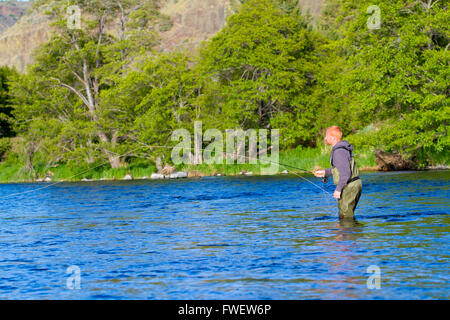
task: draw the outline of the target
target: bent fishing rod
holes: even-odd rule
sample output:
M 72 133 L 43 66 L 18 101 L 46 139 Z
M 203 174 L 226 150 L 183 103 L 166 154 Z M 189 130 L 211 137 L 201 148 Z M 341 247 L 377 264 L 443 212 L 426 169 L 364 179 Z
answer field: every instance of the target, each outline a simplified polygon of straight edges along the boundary
M 281 165 L 285 167 L 289 167 L 294 169 L 308 173 L 313 173 L 313 171 L 308 170 L 290 165 L 285 164 L 265 159 L 259 159 L 260 161 L 264 161 L 279 165 Z M 138 143 L 148 148 L 173 148 L 170 146 L 161 146 L 149 145 L 142 142 L 134 138 L 130 138 L 132 139 Z M 177 147 L 178 149 L 183 150 L 189 150 L 196 149 L 195 147 Z M 223 153 L 231 155 L 235 155 L 235 153 L 233 152 L 229 152 L 223 151 Z M 244 157 L 248 160 L 253 157 L 243 155 L 238 155 Z M 205 151 L 206 149 L 202 148 L 198 148 L 197 150 Z
M 312 171 L 290 165 L 285 164 L 266 159 L 259 159 L 259 161 L 270 163 L 283 166 L 287 168 L 289 167 L 307 173 L 313 173 Z M 296 173 L 297 172 L 289 171 L 293 174 L 303 179 L 320 189 L 326 193 L 331 195 L 331 193 L 326 190 L 325 189 L 302 176 Z M 146 147 L 151 149 L 152 148 L 172 148 L 169 146 L 154 146 L 148 145 L 134 138 L 133 140 Z M 181 150 L 190 150 L 195 149 L 194 147 L 177 147 Z M 227 152 L 226 151 L 222 153 L 235 155 L 235 153 Z M 321 180 L 325 183 L 327 182 L 327 178 L 325 177 Z M 250 156 L 242 155 L 240 155 L 248 159 L 247 160 L 251 158 Z M 196 150 L 200 150 L 204 151 L 207 149 L 201 148 L 200 148 Z
M 31 193 L 36 191 L 45 189 L 63 182 L 65 181 L 58 181 L 45 186 L 34 189 L 16 193 L 10 194 L 0 198 L 3 199 L 22 194 Z M 285 164 L 278 162 L 273 161 L 266 159 L 259 159 L 259 161 L 270 163 L 283 166 L 287 168 L 289 167 L 307 173 L 313 173 L 312 171 L 290 165 Z M 105 165 L 109 163 L 109 161 L 104 162 L 98 165 L 83 171 L 68 178 L 70 179 L 74 178 L 83 174 L 85 174 L 93 170 Z M 315 186 L 320 189 L 326 193 L 331 195 L 331 193 L 314 183 L 308 179 L 296 173 L 297 172 L 289 171 L 293 174 L 305 180 L 309 183 Z M 151 146 L 144 143 L 136 139 L 132 139 L 140 144 L 150 149 L 155 148 L 172 148 L 169 146 Z M 132 156 L 134 152 L 141 148 L 136 148 L 122 155 L 118 155 L 117 158 L 122 158 L 126 156 Z M 191 147 L 189 148 L 179 148 L 181 149 L 190 150 L 196 148 Z M 233 154 L 235 153 L 225 152 L 227 154 Z M 251 157 L 243 155 L 248 159 Z M 199 149 L 203 151 L 206 149 Z

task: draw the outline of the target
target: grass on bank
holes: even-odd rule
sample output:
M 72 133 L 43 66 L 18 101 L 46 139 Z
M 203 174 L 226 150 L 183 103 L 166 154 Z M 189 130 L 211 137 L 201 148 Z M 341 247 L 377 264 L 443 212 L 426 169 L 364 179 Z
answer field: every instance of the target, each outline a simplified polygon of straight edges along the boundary
M 18 161 L 8 161 L 0 162 L 0 182 L 6 183 L 9 182 L 15 182 L 34 181 L 33 175 L 38 179 L 42 179 L 46 177 L 49 172 L 53 181 L 79 181 L 83 179 L 102 180 L 100 179 L 111 180 L 118 180 L 123 179 L 125 175 L 130 174 L 134 177 L 150 177 L 153 172 L 156 172 L 156 166 L 152 162 L 139 159 L 133 159 L 125 167 L 117 168 L 111 168 L 108 163 L 96 163 L 88 165 L 76 166 L 64 164 L 59 164 L 57 167 L 47 168 L 43 165 L 36 165 L 34 175 L 24 170 L 25 164 Z
M 101 165 L 100 163 L 88 165 L 77 166 L 62 164 L 52 168 L 46 168 L 43 164 L 35 166 L 35 175 L 36 179 L 42 179 L 46 177 L 47 173 L 51 172 L 51 177 L 53 181 L 79 181 L 83 179 L 102 180 L 100 179 L 113 180 L 118 180 L 123 179 L 125 175 L 130 174 L 135 178 L 150 177 L 152 173 L 157 171 L 154 163 L 149 160 L 135 158 L 130 160 L 125 167 L 113 169 L 107 164 Z M 286 170 L 290 172 L 302 173 L 302 170 L 296 170 L 291 168 L 294 167 L 310 171 L 321 168 L 324 169 L 329 166 L 330 148 L 307 148 L 297 147 L 297 148 L 280 152 L 278 162 L 287 165 L 291 167 L 279 166 L 279 172 Z M 226 175 L 238 175 L 244 170 L 247 172 L 251 172 L 255 175 L 261 174 L 261 165 L 244 163 L 246 164 L 213 164 L 189 165 L 182 165 L 176 166 L 178 171 L 192 172 L 201 175 L 212 175 L 220 173 Z M 25 164 L 15 159 L 11 159 L 0 163 L 0 182 L 13 182 L 30 181 L 34 180 L 32 175 L 24 170 Z M 374 168 L 375 164 L 373 152 L 369 150 L 359 150 L 356 155 L 356 159 L 359 167 L 363 170 L 369 168 Z M 262 166 L 267 166 L 267 163 L 262 163 Z
M 319 148 L 303 148 L 300 146 L 294 149 L 279 152 L 279 172 L 286 170 L 290 172 L 302 173 L 304 170 L 311 171 L 319 169 L 324 169 L 330 166 L 329 162 L 330 158 L 331 147 Z M 220 164 L 203 164 L 195 166 L 187 165 L 181 166 L 176 169 L 187 171 L 196 171 L 207 175 L 211 175 L 218 173 L 229 175 L 234 175 L 239 174 L 243 170 L 257 174 L 261 174 L 261 165 L 241 164 L 234 164 L 230 165 Z M 374 153 L 369 149 L 361 150 L 355 156 L 359 168 L 363 170 L 373 170 L 376 166 Z M 261 162 L 262 166 L 266 166 L 268 163 Z M 293 167 L 300 169 L 298 170 L 294 169 Z

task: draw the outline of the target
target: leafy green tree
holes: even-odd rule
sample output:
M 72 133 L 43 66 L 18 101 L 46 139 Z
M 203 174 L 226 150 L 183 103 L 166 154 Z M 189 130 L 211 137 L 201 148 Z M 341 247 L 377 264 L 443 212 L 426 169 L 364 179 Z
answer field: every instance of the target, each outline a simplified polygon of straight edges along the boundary
M 249 0 L 244 2 L 237 13 L 229 18 L 226 26 L 216 36 L 209 40 L 201 51 L 200 67 L 203 74 L 210 75 L 202 93 L 209 97 L 202 100 L 214 103 L 206 109 L 217 109 L 209 114 L 216 114 L 221 125 L 230 128 L 280 128 L 281 142 L 282 146 L 291 146 L 301 143 L 306 144 L 311 141 L 313 133 L 311 124 L 315 117 L 315 108 L 309 104 L 308 98 L 316 79 L 315 74 L 317 57 L 316 52 L 317 43 L 321 41 L 319 36 L 310 29 L 305 19 L 282 10 L 278 1 L 270 0 Z
M 162 166 L 169 162 L 170 151 L 167 147 L 176 143 L 171 140 L 172 131 L 183 128 L 192 131 L 194 120 L 199 119 L 201 108 L 195 104 L 195 99 L 198 95 L 200 88 L 199 76 L 190 66 L 193 62 L 191 57 L 187 52 L 173 52 L 156 54 L 149 58 L 143 58 L 133 65 L 131 71 L 113 88 L 105 93 L 104 97 L 105 103 L 114 108 L 122 109 L 132 106 L 128 114 L 132 120 L 129 124 L 128 141 L 134 144 L 129 147 L 136 150 L 143 156 L 154 161 Z
M 349 1 L 343 2 L 331 0 L 327 4 L 335 9 L 328 17 L 328 21 L 334 21 L 327 29 L 327 35 L 336 42 L 332 43 L 346 62 L 345 73 L 333 80 L 334 84 L 330 88 L 348 98 L 348 104 L 341 113 L 340 104 L 343 100 L 338 100 L 334 107 L 339 118 L 347 118 L 346 122 L 341 121 L 348 132 L 355 132 L 374 122 L 379 130 L 363 136 L 364 143 L 389 151 L 397 151 L 404 154 L 414 155 L 418 150 L 439 151 L 448 150 L 449 93 L 449 43 L 450 33 L 448 25 L 450 15 L 447 1 L 416 1 L 412 2 L 383 0 L 377 2 L 381 15 L 381 24 L 379 29 L 368 29 L 367 22 L 371 14 L 367 12 L 367 8 L 374 3 L 367 1 Z
M 11 127 L 11 115 L 12 110 L 11 103 L 10 82 L 14 80 L 14 78 L 18 76 L 17 71 L 5 66 L 0 68 L 0 138 L 9 137 L 13 136 L 13 131 Z
M 127 146 L 120 143 L 127 134 L 127 124 L 133 120 L 127 117 L 131 105 L 123 109 L 117 109 L 103 102 L 101 97 L 114 86 L 127 71 L 128 66 L 139 56 L 149 53 L 158 40 L 156 29 L 159 17 L 159 3 L 153 0 L 142 1 L 132 0 L 93 0 L 91 1 L 72 1 L 68 3 L 49 1 L 38 1 L 35 5 L 39 7 L 48 6 L 48 14 L 52 16 L 54 32 L 50 41 L 43 45 L 37 53 L 34 64 L 30 67 L 23 83 L 16 83 L 16 105 L 15 112 L 18 122 L 17 127 L 26 135 L 33 126 L 21 125 L 28 121 L 48 124 L 59 123 L 54 132 L 55 138 L 54 144 L 67 151 L 67 159 L 76 158 L 82 154 L 91 162 L 100 155 L 108 159 L 113 168 L 119 167 L 123 164 L 119 156 Z M 71 29 L 67 21 L 67 4 L 80 6 L 81 12 L 81 29 Z M 36 137 L 39 138 L 39 131 L 35 131 Z
M 35 176 L 37 165 L 42 172 L 60 162 L 90 163 L 107 160 L 113 168 L 121 167 L 127 159 L 117 157 L 128 152 L 128 156 L 148 158 L 161 165 L 169 162 L 169 146 L 176 144 L 169 139 L 174 130 L 184 128 L 192 132 L 194 121 L 202 120 L 204 130 L 211 128 L 220 129 L 279 128 L 281 148 L 317 145 L 322 138 L 324 127 L 335 124 L 341 126 L 353 142 L 410 155 L 448 151 L 449 89 L 449 16 L 448 3 L 442 0 L 421 0 L 408 3 L 400 0 L 380 0 L 381 24 L 379 29 L 368 28 L 370 0 L 327 0 L 322 15 L 314 28 L 309 19 L 302 16 L 296 0 L 232 0 L 234 14 L 228 18 L 226 26 L 212 38 L 204 42 L 196 54 L 180 51 L 161 53 L 153 49 L 159 40 L 158 29 L 170 28 L 170 19 L 160 13 L 160 2 L 156 0 L 92 0 L 63 2 L 40 0 L 34 4 L 41 11 L 43 7 L 54 19 L 52 39 L 36 52 L 35 63 L 21 76 L 7 69 L 0 69 L 0 111 L 3 135 L 19 134 L 17 149 L 28 171 Z M 67 22 L 67 6 L 72 4 L 81 7 L 81 29 L 71 29 Z M 13 122 L 13 131 L 5 121 Z

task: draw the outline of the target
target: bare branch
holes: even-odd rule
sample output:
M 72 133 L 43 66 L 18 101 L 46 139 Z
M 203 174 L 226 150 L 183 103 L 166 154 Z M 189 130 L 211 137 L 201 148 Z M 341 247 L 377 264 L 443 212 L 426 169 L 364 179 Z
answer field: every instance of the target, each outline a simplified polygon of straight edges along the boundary
M 74 93 L 82 100 L 85 105 L 89 108 L 89 103 L 85 96 L 78 90 L 71 86 L 62 82 L 61 80 L 57 78 L 51 77 L 51 79 L 58 81 L 58 85 L 64 87 L 68 89 Z

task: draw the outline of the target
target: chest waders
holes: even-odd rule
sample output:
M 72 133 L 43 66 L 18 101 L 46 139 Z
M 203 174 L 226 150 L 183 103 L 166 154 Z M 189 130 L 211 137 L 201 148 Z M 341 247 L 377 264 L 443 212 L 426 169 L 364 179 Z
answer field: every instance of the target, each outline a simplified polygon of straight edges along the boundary
M 351 157 L 350 164 L 351 172 L 351 176 L 349 180 L 342 190 L 340 199 L 338 201 L 339 214 L 339 218 L 354 218 L 354 213 L 362 192 L 362 183 L 359 177 L 359 171 L 357 167 L 356 163 L 353 157 Z M 333 181 L 335 185 L 337 185 L 340 177 L 338 169 L 332 165 L 332 171 Z

